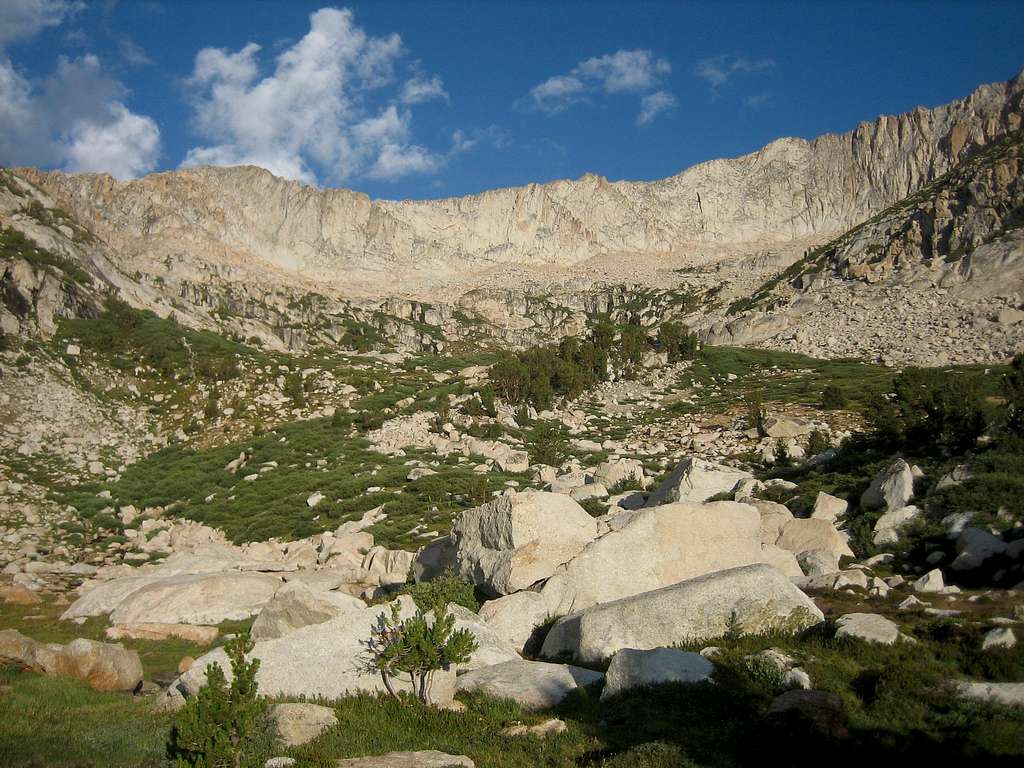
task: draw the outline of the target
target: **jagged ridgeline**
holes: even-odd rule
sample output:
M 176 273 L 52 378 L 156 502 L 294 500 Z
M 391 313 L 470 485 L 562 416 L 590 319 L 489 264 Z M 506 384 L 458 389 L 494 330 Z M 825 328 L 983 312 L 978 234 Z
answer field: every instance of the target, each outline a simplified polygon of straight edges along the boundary
M 1014 246 L 1019 216 L 1019 135 L 1024 77 L 981 87 L 964 100 L 861 124 L 855 131 L 807 140 L 781 139 L 748 156 L 704 163 L 657 182 L 613 182 L 594 176 L 434 201 L 381 201 L 348 190 L 321 190 L 280 179 L 258 168 L 201 168 L 157 174 L 123 184 L 103 175 L 11 170 L 0 173 L 4 226 L 15 225 L 45 248 L 78 263 L 132 306 L 276 350 L 340 348 L 459 352 L 475 346 L 526 347 L 583 331 L 599 315 L 652 327 L 662 315 L 682 321 L 711 343 L 752 343 L 817 354 L 870 356 L 882 352 L 923 362 L 932 351 L 901 347 L 894 324 L 882 322 L 879 337 L 858 348 L 856 330 L 830 341 L 816 330 L 844 322 L 843 282 L 869 282 L 871 302 L 892 284 L 923 297 L 936 281 L 968 296 L 984 317 L 1013 306 L 1019 280 Z M 953 361 L 961 360 L 983 335 L 966 327 L 967 338 L 950 346 Z M 1013 346 L 1016 331 L 995 330 L 995 357 Z M 931 262 L 952 256 L 958 262 L 939 275 Z M 800 298 L 828 297 L 810 309 Z

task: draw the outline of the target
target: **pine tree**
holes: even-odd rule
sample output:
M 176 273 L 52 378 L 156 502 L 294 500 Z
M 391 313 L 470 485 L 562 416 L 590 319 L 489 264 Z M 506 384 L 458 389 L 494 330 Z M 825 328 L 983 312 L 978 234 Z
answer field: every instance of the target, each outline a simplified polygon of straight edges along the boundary
M 373 628 L 369 645 L 373 667 L 379 672 L 386 690 L 394 697 L 399 698 L 393 682 L 402 673 L 408 674 L 414 695 L 422 702 L 427 702 L 430 683 L 434 672 L 467 661 L 477 648 L 475 637 L 467 629 L 455 629 L 455 617 L 449 614 L 445 605 L 440 603 L 434 607 L 434 622 L 428 622 L 423 611 L 418 609 L 416 615 L 401 622 L 398 602 L 391 604 L 391 616 L 379 614 L 377 626 Z
M 172 731 L 168 752 L 178 768 L 255 768 L 263 764 L 264 756 L 259 746 L 267 741 L 265 731 L 266 704 L 258 697 L 257 671 L 260 663 L 257 658 L 247 662 L 244 655 L 253 649 L 253 642 L 245 632 L 227 642 L 224 647 L 231 664 L 232 680 L 228 685 L 223 669 L 216 662 L 207 666 L 207 682 L 182 710 Z

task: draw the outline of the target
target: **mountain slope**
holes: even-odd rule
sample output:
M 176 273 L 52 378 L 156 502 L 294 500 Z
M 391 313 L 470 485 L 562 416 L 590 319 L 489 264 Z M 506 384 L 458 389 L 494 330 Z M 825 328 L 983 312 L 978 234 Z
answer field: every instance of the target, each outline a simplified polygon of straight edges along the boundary
M 988 143 L 1021 126 L 1024 73 L 1010 82 L 982 86 L 964 100 L 865 123 L 850 133 L 823 136 L 811 142 L 785 138 L 745 157 L 707 162 L 659 182 L 610 182 L 591 174 L 576 180 L 491 191 L 468 197 L 426 201 L 376 201 L 348 190 L 320 190 L 277 178 L 257 168 L 200 168 L 154 175 L 122 184 L 107 176 L 18 171 L 23 177 L 42 188 L 119 250 L 167 258 L 186 249 L 211 260 L 233 257 L 343 287 L 359 278 L 382 294 L 394 288 L 392 269 L 431 274 L 434 283 L 499 264 L 568 266 L 596 256 L 617 254 L 625 258 L 688 251 L 702 244 L 761 245 L 834 235 L 887 207 L 943 173 L 974 148 Z

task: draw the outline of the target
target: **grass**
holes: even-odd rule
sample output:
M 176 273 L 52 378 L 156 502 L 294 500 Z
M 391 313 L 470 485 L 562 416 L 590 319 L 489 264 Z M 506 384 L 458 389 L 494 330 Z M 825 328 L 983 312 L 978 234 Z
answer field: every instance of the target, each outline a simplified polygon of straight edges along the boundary
M 746 396 L 756 394 L 765 402 L 776 402 L 792 405 L 820 406 L 824 388 L 828 385 L 838 386 L 847 398 L 850 410 L 862 407 L 890 387 L 893 374 L 892 370 L 883 366 L 850 359 L 823 360 L 789 352 L 721 346 L 705 346 L 678 382 L 678 388 L 699 388 L 694 391 L 696 405 L 679 402 L 667 406 L 664 411 L 676 415 L 698 409 L 722 413 L 741 403 Z M 655 411 L 650 417 L 658 417 L 662 413 Z M 727 380 L 730 374 L 738 378 L 732 381 Z
M 371 529 L 379 544 L 415 549 L 424 542 L 409 531 L 421 524 L 428 530 L 447 531 L 456 512 L 484 502 L 514 476 L 501 473 L 476 474 L 453 457 L 442 459 L 431 452 L 408 449 L 406 457 L 390 457 L 369 450 L 369 442 L 333 425 L 329 417 L 289 423 L 249 440 L 203 451 L 172 445 L 130 466 L 116 483 L 78 485 L 57 493 L 57 498 L 78 508 L 81 518 L 90 519 L 108 505 L 134 505 L 140 509 L 176 503 L 172 514 L 221 528 L 235 542 L 264 540 L 273 536 L 292 540 L 335 528 L 342 522 L 360 517 L 366 511 L 382 504 L 389 518 Z M 436 463 L 436 473 L 409 483 L 407 462 L 416 457 L 425 463 Z M 225 465 L 243 452 L 249 457 L 248 464 L 234 475 L 224 470 Z M 271 461 L 279 465 L 250 482 L 243 479 Z M 306 498 L 318 489 L 326 499 L 314 508 L 307 507 Z M 102 488 L 112 491 L 110 500 L 95 496 Z M 316 467 L 318 459 L 327 462 L 325 467 Z
M 115 767 L 136 768 L 163 766 L 163 748 L 173 716 L 154 712 L 150 702 L 122 694 L 96 692 L 76 680 L 62 677 L 43 677 L 0 666 L 0 764 L 12 768 L 19 766 Z
M 714 683 L 666 685 L 628 692 L 601 703 L 596 689 L 581 689 L 549 712 L 528 712 L 512 701 L 462 694 L 466 712 L 434 710 L 384 697 L 363 695 L 327 703 L 335 709 L 340 724 L 306 746 L 280 751 L 297 759 L 299 766 L 331 766 L 338 758 L 404 750 L 432 749 L 469 756 L 482 768 L 688 765 L 722 768 L 765 765 L 765 755 L 785 755 L 785 766 L 891 764 L 913 760 L 939 764 L 1015 765 L 1024 754 L 1024 710 L 961 700 L 946 687 L 946 681 L 964 676 L 990 680 L 1024 680 L 1024 648 L 981 652 L 982 625 L 971 621 L 935 620 L 920 614 L 896 613 L 894 600 L 874 602 L 871 609 L 894 618 L 918 643 L 884 646 L 834 638 L 831 623 L 797 637 L 774 635 L 722 638 L 680 646 L 694 651 L 711 644 L 720 648 Z M 100 694 L 67 679 L 41 677 L 0 669 L 0 754 L 1 764 L 15 766 L 158 765 L 171 721 L 165 716 L 152 714 L 146 702 L 124 695 Z M 810 675 L 815 688 L 837 694 L 845 706 L 850 738 L 834 742 L 800 719 L 780 721 L 767 714 L 776 692 L 774 676 L 761 674 L 746 658 L 768 647 L 790 654 Z M 534 724 L 554 715 L 567 722 L 567 733 L 544 740 L 501 736 L 501 729 L 516 723 Z M 832 594 L 821 601 L 829 617 L 864 608 L 859 598 Z M 1005 614 L 1009 603 L 970 602 L 966 593 L 959 604 L 986 624 L 985 615 Z M 26 722 L 25 714 L 47 726 L 41 734 Z

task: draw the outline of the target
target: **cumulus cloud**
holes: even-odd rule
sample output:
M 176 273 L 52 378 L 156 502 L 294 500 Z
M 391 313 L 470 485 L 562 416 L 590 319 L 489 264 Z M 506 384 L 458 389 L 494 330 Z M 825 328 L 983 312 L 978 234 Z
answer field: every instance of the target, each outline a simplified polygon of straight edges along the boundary
M 327 8 L 311 13 L 309 33 L 274 57 L 270 73 L 263 75 L 260 44 L 250 43 L 238 51 L 208 48 L 197 53 L 193 72 L 186 85 L 192 92 L 195 131 L 210 143 L 190 149 L 182 165 L 252 163 L 301 182 L 316 183 L 321 176 L 336 182 L 359 176 L 379 180 L 392 180 L 408 175 L 434 172 L 444 164 L 448 154 L 434 151 L 412 141 L 410 106 L 435 98 L 447 98 L 441 78 L 416 75 L 402 84 L 393 102 L 375 110 L 366 105 L 373 93 L 393 83 L 396 63 L 406 54 L 399 35 L 372 37 L 354 23 L 352 11 Z
M 665 91 L 658 91 L 643 96 L 641 100 L 641 110 L 636 121 L 638 125 L 643 125 L 651 122 L 661 113 L 674 109 L 677 105 L 677 101 L 673 95 Z
M 642 94 L 641 112 L 637 123 L 649 123 L 658 114 L 669 110 L 675 103 L 674 97 L 666 91 L 651 93 L 671 71 L 671 66 L 667 59 L 656 57 L 650 49 L 623 50 L 582 61 L 566 74 L 552 76 L 529 91 L 529 101 L 533 107 L 550 114 L 561 112 L 578 103 L 586 101 L 595 94 Z
M 0 49 L 15 40 L 32 38 L 46 28 L 59 26 L 63 21 L 84 8 L 84 3 L 70 0 L 5 0 L 0 5 Z
M 134 114 L 122 104 L 116 102 L 109 106 L 112 120 L 99 123 L 87 120 L 76 121 L 69 131 L 65 147 L 66 161 L 65 167 L 71 171 L 86 171 L 107 172 L 118 178 L 133 178 L 152 170 L 159 154 L 159 130 L 151 118 Z
M 54 72 L 41 83 L 34 83 L 19 74 L 11 62 L 0 54 L 0 163 L 57 167 L 72 171 L 104 171 L 122 179 L 135 177 L 153 170 L 160 155 L 160 130 L 152 119 L 131 112 L 125 104 L 127 91 L 122 84 L 104 74 L 100 59 L 88 54 L 77 59 L 59 58 Z
M 104 73 L 100 60 L 90 53 L 75 59 L 59 57 L 54 70 L 48 77 L 33 81 L 22 75 L 8 57 L 4 46 L 36 35 L 46 28 L 57 26 L 83 7 L 81 3 L 55 0 L 10 0 L 0 7 L 0 164 L 58 167 L 71 171 L 106 171 L 120 178 L 131 178 L 150 171 L 156 166 L 160 149 L 160 131 L 152 119 L 131 112 L 125 104 L 128 94 L 124 86 Z
M 754 60 L 741 56 L 724 54 L 699 61 L 695 68 L 696 75 L 707 82 L 712 89 L 717 89 L 727 84 L 734 75 L 741 74 L 748 74 L 773 69 L 776 65 L 775 61 L 770 58 Z

